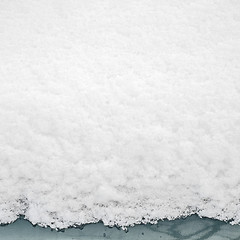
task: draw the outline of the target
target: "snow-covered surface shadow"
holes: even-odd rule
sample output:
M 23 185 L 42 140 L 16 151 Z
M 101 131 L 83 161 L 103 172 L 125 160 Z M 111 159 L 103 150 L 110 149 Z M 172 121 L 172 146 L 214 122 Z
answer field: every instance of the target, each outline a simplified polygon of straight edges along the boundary
M 185 219 L 181 219 L 170 221 L 160 221 L 155 225 L 137 225 L 128 229 L 128 232 L 115 228 L 110 228 L 105 226 L 101 223 L 85 225 L 83 229 L 77 228 L 73 228 L 67 229 L 63 232 L 58 232 L 49 228 L 33 227 L 31 223 L 22 219 L 18 219 L 15 223 L 0 227 L 0 239 L 9 240 L 40 240 L 44 239 L 51 240 L 56 239 L 60 240 L 73 239 L 86 239 L 90 240 L 101 239 L 113 239 L 150 240 L 158 239 L 167 240 L 172 240 L 174 239 L 179 240 L 183 239 L 190 240 L 228 240 L 226 239 L 235 240 L 240 239 L 240 226 L 236 225 L 235 226 L 216 220 L 205 218 L 200 219 L 198 216 L 192 216 Z

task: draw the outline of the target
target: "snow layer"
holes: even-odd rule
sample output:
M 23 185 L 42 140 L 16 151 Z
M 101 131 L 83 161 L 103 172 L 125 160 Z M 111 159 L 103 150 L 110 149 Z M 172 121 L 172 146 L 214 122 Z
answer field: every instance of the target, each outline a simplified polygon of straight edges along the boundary
M 0 0 L 0 219 L 1 223 L 12 222 L 22 213 L 33 223 L 59 228 L 102 220 L 104 224 L 124 226 L 166 218 L 171 219 L 197 212 L 201 216 L 240 222 L 240 24 L 240 0 L 123 0 L 119 1 L 109 0 Z

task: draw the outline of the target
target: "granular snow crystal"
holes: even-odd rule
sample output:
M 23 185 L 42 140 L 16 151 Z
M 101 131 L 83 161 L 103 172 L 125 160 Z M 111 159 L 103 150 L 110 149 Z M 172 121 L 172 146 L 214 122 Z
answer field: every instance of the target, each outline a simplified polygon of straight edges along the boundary
M 124 227 L 140 223 L 153 223 L 160 219 L 172 219 L 196 213 L 200 216 L 230 221 L 234 224 L 240 224 L 240 0 L 123 0 L 119 1 L 109 0 L 0 0 L 0 223 L 13 222 L 20 214 L 33 223 L 54 228 L 63 228 L 101 220 L 106 225 Z

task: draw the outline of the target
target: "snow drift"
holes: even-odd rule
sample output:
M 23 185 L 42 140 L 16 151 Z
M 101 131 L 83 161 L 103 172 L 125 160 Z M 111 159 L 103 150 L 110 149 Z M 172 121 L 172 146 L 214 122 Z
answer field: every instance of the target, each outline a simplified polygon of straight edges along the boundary
M 171 219 L 196 213 L 200 215 L 240 223 L 240 44 L 240 1 L 199 0 L 193 1 L 134 0 L 128 1 L 96 0 L 90 1 L 64 0 L 0 0 L 0 219 L 1 223 L 11 222 L 22 214 L 33 223 L 59 228 L 102 220 L 107 225 L 126 226 L 142 222 L 151 222 L 165 218 Z

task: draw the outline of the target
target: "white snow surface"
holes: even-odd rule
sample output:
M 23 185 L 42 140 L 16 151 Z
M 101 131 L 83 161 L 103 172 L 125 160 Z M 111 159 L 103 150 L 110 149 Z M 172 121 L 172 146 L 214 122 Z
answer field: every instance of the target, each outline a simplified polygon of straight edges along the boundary
M 123 227 L 134 224 L 150 222 L 166 218 L 171 219 L 196 213 L 202 216 L 230 221 L 234 224 L 240 224 L 240 0 L 82 0 L 0 0 L 0 223 L 13 222 L 21 213 L 34 224 L 60 228 L 102 220 L 107 225 L 118 225 Z

